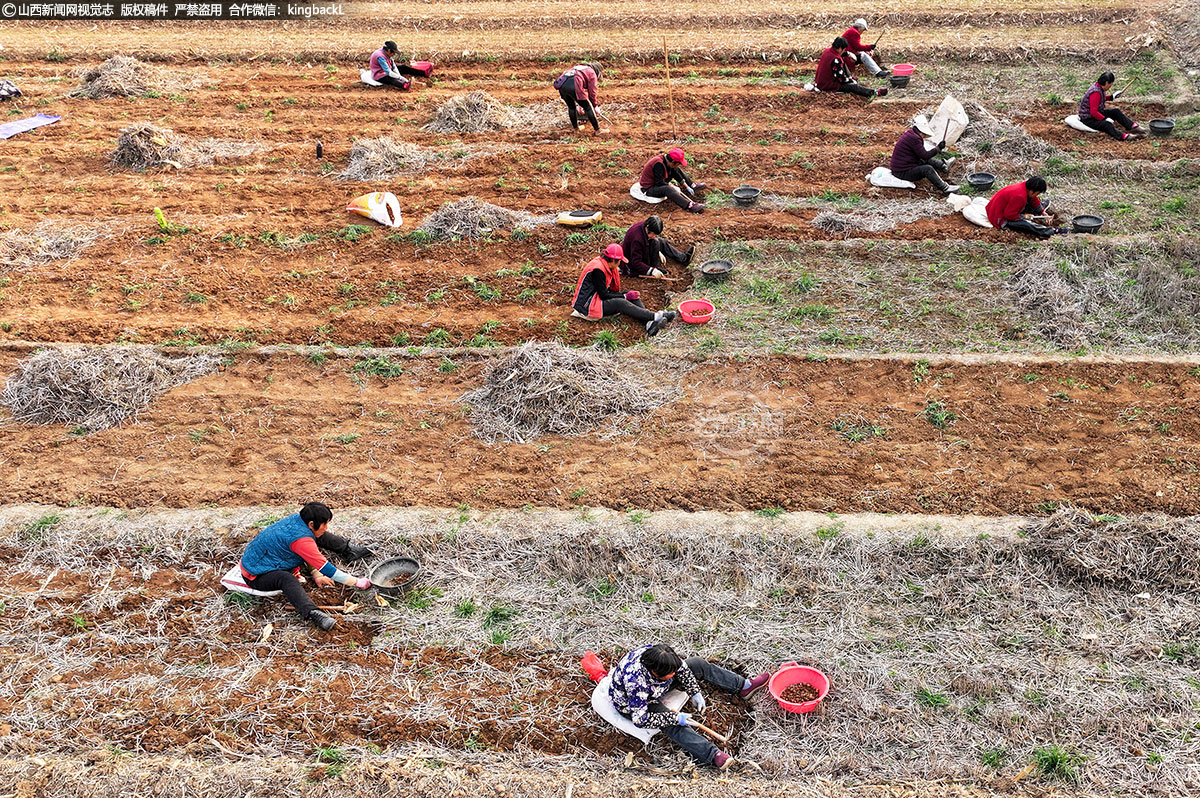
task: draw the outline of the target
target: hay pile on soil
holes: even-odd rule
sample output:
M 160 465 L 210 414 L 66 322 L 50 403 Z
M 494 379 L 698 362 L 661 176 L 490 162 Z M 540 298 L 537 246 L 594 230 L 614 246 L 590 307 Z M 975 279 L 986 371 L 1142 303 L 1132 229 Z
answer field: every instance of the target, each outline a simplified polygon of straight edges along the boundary
M 15 229 L 0 234 L 0 267 L 27 268 L 59 260 L 67 260 L 75 257 L 105 235 L 100 227 L 85 225 L 65 225 L 52 221 L 44 221 L 31 229 Z
M 1028 537 L 1028 554 L 1035 559 L 1047 562 L 1069 579 L 1083 584 L 1145 586 L 1160 586 L 1182 591 L 1200 589 L 1200 558 L 1196 554 L 1200 544 L 1200 517 L 1179 518 L 1150 514 L 1104 521 L 1076 508 L 1063 508 L 1048 518 L 1028 524 L 1024 530 Z
M 1008 288 L 1038 334 L 1064 349 L 1097 346 L 1162 351 L 1190 351 L 1200 346 L 1200 278 L 1178 265 L 1200 261 L 1200 244 L 1183 237 L 1104 244 L 1076 239 L 1041 247 L 1015 268 L 1008 281 Z
M 861 231 L 880 232 L 924 218 L 935 218 L 952 213 L 952 208 L 945 202 L 932 199 L 921 200 L 887 200 L 875 201 L 849 212 L 823 211 L 815 216 L 811 222 L 813 226 L 831 233 L 849 233 Z
M 975 101 L 968 101 L 963 104 L 970 121 L 958 143 L 962 150 L 976 157 L 978 163 L 999 163 L 1024 167 L 1035 161 L 1041 161 L 1060 153 L 1059 149 L 1047 141 L 1034 137 L 1014 122 L 1002 120 Z
M 365 181 L 388 179 L 398 174 L 408 174 L 422 171 L 437 157 L 436 153 L 411 143 L 385 136 L 372 139 L 356 139 L 352 147 L 346 169 L 338 175 L 339 179 Z
M 73 96 L 100 99 L 112 97 L 140 97 L 151 91 L 166 92 L 176 92 L 195 88 L 203 82 L 203 78 L 186 71 L 168 69 L 147 64 L 132 57 L 117 55 L 111 57 L 98 66 L 77 68 L 72 74 L 81 79 L 81 85 L 72 92 Z
M 555 216 L 535 216 L 525 211 L 514 211 L 482 201 L 472 196 L 440 206 L 421 223 L 419 229 L 438 239 L 480 238 L 502 229 L 529 229 L 540 224 L 554 222 Z
M 80 427 L 90 432 L 110 428 L 137 414 L 159 396 L 173 388 L 218 370 L 219 358 L 206 355 L 192 355 L 170 358 L 148 349 L 128 347 L 80 347 L 43 350 L 20 362 L 0 395 L 0 402 L 9 408 L 16 421 L 33 424 L 65 424 Z
M 536 129 L 556 126 L 563 123 L 566 118 L 559 103 L 545 103 L 528 106 L 514 106 L 504 104 L 484 91 L 475 91 L 467 94 L 455 96 L 437 108 L 431 121 L 422 128 L 427 132 L 455 134 L 489 132 L 515 128 Z
M 210 164 L 220 159 L 243 157 L 261 151 L 264 146 L 256 143 L 211 139 L 196 140 L 147 123 L 139 123 L 121 130 L 117 140 L 117 149 L 110 153 L 111 162 L 114 166 L 140 171 L 169 165 L 181 168 Z
M 487 442 L 502 440 L 523 444 L 544 435 L 580 435 L 598 429 L 602 424 L 617 427 L 629 417 L 647 413 L 669 402 L 676 394 L 676 389 L 652 386 L 647 375 L 640 375 L 631 370 L 629 363 L 595 351 L 571 349 L 555 342 L 529 342 L 487 370 L 482 387 L 460 398 L 470 406 L 470 416 L 476 435 Z

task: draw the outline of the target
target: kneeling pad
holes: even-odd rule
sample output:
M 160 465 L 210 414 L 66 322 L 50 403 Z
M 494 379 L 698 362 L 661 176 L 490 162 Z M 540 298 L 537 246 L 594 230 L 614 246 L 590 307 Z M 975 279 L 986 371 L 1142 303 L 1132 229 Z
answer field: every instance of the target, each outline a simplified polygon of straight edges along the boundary
M 371 70 L 367 69 L 360 69 L 360 76 L 361 82 L 367 85 L 378 87 L 383 85 L 383 84 L 373 79 L 372 76 Z
M 630 189 L 630 195 L 637 200 L 651 204 L 658 204 L 664 201 L 665 198 L 650 197 L 643 193 L 639 182 L 635 182 Z
M 880 166 L 876 168 L 865 177 L 872 185 L 879 187 L 885 187 L 911 189 L 915 188 L 916 184 L 910 181 L 900 179 L 894 176 L 888 168 Z
M 230 571 L 221 578 L 221 584 L 228 590 L 232 591 L 260 597 L 274 597 L 282 595 L 282 590 L 270 591 L 261 591 L 253 589 L 246 583 L 239 566 L 235 565 Z
M 1098 133 L 1099 131 L 1086 125 L 1082 122 L 1076 113 L 1065 118 L 1064 121 L 1068 126 L 1078 131 L 1086 133 Z

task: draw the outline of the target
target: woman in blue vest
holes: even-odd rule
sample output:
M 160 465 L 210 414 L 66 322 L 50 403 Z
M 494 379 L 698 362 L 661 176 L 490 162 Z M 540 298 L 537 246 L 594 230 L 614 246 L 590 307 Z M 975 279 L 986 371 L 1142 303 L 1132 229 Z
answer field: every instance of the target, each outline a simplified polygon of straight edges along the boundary
M 248 586 L 260 591 L 281 590 L 302 617 L 325 632 L 335 625 L 335 619 L 317 608 L 301 585 L 300 568 L 305 563 L 312 569 L 313 579 L 319 587 L 332 587 L 335 583 L 353 586 L 360 590 L 367 590 L 372 585 L 368 579 L 356 577 L 337 568 L 325 558 L 320 549 L 332 550 L 347 561 L 355 561 L 374 554 L 371 550 L 327 531 L 333 513 L 325 504 L 315 502 L 307 504 L 297 513 L 272 524 L 260 531 L 247 547 L 238 566 Z

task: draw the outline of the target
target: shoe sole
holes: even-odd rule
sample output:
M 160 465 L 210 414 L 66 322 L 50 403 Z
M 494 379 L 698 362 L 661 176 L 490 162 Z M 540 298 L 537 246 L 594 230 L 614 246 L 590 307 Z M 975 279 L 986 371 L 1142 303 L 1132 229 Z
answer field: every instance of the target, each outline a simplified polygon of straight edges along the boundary
M 756 694 L 760 692 L 766 687 L 769 682 L 769 678 L 768 680 L 761 684 L 757 686 L 752 688 L 749 692 L 741 696 L 744 700 L 750 698 Z

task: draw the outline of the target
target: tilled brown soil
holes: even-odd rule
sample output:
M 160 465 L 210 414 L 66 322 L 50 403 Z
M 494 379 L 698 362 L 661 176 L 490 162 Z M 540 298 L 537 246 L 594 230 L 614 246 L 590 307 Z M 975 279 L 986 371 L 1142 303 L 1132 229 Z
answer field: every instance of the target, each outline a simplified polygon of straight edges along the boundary
M 810 224 L 820 208 L 722 207 L 694 217 L 668 203 L 653 207 L 632 201 L 627 192 L 644 162 L 673 137 L 668 98 L 647 84 L 654 70 L 630 66 L 602 86 L 602 103 L 611 113 L 610 133 L 570 135 L 563 108 L 554 128 L 451 137 L 421 132 L 437 104 L 460 92 L 480 88 L 509 103 L 551 102 L 554 64 L 517 62 L 463 67 L 409 93 L 363 88 L 346 69 L 257 64 L 195 66 L 211 85 L 172 97 L 98 100 L 59 99 L 74 79 L 49 84 L 38 79 L 62 69 L 39 64 L 8 64 L 25 83 L 31 101 L 48 100 L 47 110 L 67 114 L 63 122 L 24 135 L 0 157 L 0 210 L 7 228 L 30 227 L 43 220 L 99 225 L 107 236 L 74 261 L 4 270 L 0 302 L 0 340 L 185 342 L 250 341 L 261 343 L 420 343 L 439 328 L 451 343 L 465 343 L 481 332 L 500 342 L 559 337 L 578 344 L 589 340 L 596 328 L 564 319 L 581 264 L 629 225 L 657 212 L 666 219 L 668 237 L 681 246 L 724 239 L 826 240 L 838 237 Z M 924 104 L 898 95 L 869 105 L 854 97 L 809 94 L 799 90 L 811 65 L 790 65 L 780 82 L 751 85 L 714 63 L 689 71 L 712 85 L 676 85 L 675 108 L 694 176 L 726 191 L 746 181 L 788 198 L 853 194 L 870 199 L 902 197 L 907 193 L 869 188 L 863 176 L 886 159 L 910 116 Z M 527 238 L 427 245 L 389 238 L 390 230 L 373 226 L 358 242 L 337 235 L 348 224 L 366 221 L 345 213 L 345 202 L 359 194 L 383 188 L 399 195 L 407 233 L 443 203 L 469 196 L 537 214 L 580 208 L 601 209 L 612 229 L 581 238 L 561 227 L 539 226 Z M 149 120 L 190 137 L 251 141 L 267 146 L 263 153 L 191 169 L 133 173 L 110 167 L 106 158 L 123 126 Z M 366 183 L 337 181 L 355 137 L 387 134 L 448 154 L 476 144 L 503 151 L 447 167 Z M 1051 125 L 1046 130 L 1063 149 L 1103 158 L 1132 156 L 1157 161 L 1200 155 L 1200 139 L 1173 137 L 1152 147 L 1089 139 L 1085 148 Z M 1014 241 L 998 231 L 974 229 L 959 214 L 909 223 L 862 239 Z M 672 264 L 673 283 L 629 279 L 654 309 L 691 284 L 690 273 Z M 185 235 L 163 235 L 150 211 L 161 207 L 170 222 L 193 228 Z M 631 325 L 619 325 L 620 340 L 632 343 L 641 333 Z M 1032 109 L 1052 120 L 1062 115 L 1060 107 Z M 305 234 L 315 238 L 309 243 L 280 246 Z M 1137 113 L 1157 116 L 1163 109 L 1145 105 Z M 314 158 L 317 138 L 324 144 L 324 160 Z
M 708 361 L 682 375 L 682 397 L 618 436 L 546 437 L 529 444 L 484 444 L 473 435 L 458 398 L 479 383 L 486 361 L 461 359 L 448 374 L 441 359 L 404 361 L 408 373 L 390 380 L 356 374 L 342 358 L 319 366 L 298 355 L 242 355 L 226 370 L 174 390 L 142 415 L 140 423 L 81 437 L 61 427 L 6 426 L 0 432 L 3 493 L 11 501 L 149 506 L 292 504 L 300 497 L 319 497 L 333 504 L 516 507 L 526 505 L 707 509 L 778 508 L 998 514 L 1026 512 L 1068 500 L 1102 512 L 1163 511 L 1182 515 L 1200 511 L 1195 475 L 1200 458 L 1200 429 L 1195 422 L 1200 380 L 1189 365 L 1167 363 L 937 364 L 920 374 L 902 360 L 824 362 L 782 357 Z M 854 443 L 833 426 L 878 425 L 884 432 Z M 17 355 L 0 357 L 0 371 L 11 371 Z

